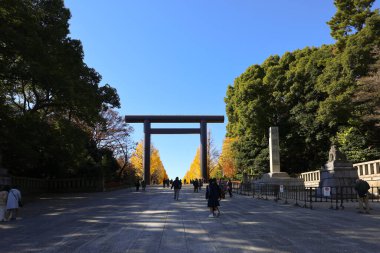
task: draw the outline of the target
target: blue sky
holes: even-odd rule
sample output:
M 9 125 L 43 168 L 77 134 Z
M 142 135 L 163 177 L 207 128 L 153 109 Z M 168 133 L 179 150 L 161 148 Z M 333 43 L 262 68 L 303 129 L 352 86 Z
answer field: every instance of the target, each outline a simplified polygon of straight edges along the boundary
M 334 43 L 327 22 L 335 13 L 334 1 L 276 0 L 261 1 L 257 0 L 161 0 L 106 0 L 65 0 L 65 6 L 70 9 L 72 16 L 70 24 L 71 37 L 82 41 L 87 65 L 96 69 L 103 77 L 102 84 L 108 83 L 117 90 L 121 100 L 120 115 L 225 115 L 225 106 L 224 99 L 227 87 L 252 64 L 260 64 L 271 55 L 283 53 L 308 46 L 317 46 Z M 159 151 L 164 165 L 170 177 L 182 177 L 189 168 L 199 145 L 199 135 L 152 135 L 152 142 Z M 215 144 L 220 151 L 225 134 L 225 124 L 208 124 Z M 143 129 L 141 124 L 131 124 L 136 129 L 132 137 L 137 142 L 143 138 Z M 165 124 L 165 127 L 197 127 L 197 124 Z M 151 127 L 163 127 L 154 123 Z

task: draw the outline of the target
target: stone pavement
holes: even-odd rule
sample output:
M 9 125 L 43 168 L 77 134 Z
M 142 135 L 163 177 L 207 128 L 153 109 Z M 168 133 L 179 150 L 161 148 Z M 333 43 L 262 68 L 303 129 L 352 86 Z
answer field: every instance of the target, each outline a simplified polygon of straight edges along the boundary
M 35 252 L 150 252 L 168 253 L 191 252 L 197 253 L 208 252 L 368 252 L 380 252 L 380 219 L 379 204 L 373 205 L 373 210 L 371 215 L 358 214 L 355 208 L 342 210 L 333 210 L 322 208 L 312 210 L 268 201 L 255 199 L 251 197 L 234 195 L 231 199 L 227 198 L 221 202 L 222 215 L 218 218 L 209 218 L 203 191 L 194 194 L 189 186 L 185 186 L 181 191 L 179 201 L 173 200 L 173 191 L 167 188 L 157 187 L 149 187 L 146 192 L 134 192 L 127 190 L 99 193 L 52 195 L 46 195 L 28 203 L 20 212 L 22 219 L 12 222 L 0 223 L 0 252 L 14 253 Z

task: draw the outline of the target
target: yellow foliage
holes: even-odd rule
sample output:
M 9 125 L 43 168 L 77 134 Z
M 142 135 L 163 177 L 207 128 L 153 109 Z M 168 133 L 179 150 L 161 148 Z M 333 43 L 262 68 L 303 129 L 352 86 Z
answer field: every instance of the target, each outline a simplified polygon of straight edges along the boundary
M 137 146 L 135 151 L 132 154 L 130 160 L 130 162 L 135 170 L 136 174 L 137 177 L 142 178 L 143 178 L 143 143 L 144 142 L 140 141 Z
M 151 178 L 151 182 L 154 183 L 160 184 L 164 181 L 163 180 L 168 178 L 168 176 L 163 164 L 160 158 L 159 152 L 152 144 L 151 146 L 150 169 Z M 132 155 L 130 161 L 133 166 L 135 169 L 138 176 L 138 177 L 143 178 L 143 141 L 140 141 L 137 146 L 135 151 Z
M 226 137 L 224 140 L 222 148 L 222 152 L 219 158 L 219 163 L 222 168 L 224 176 L 230 178 L 231 178 L 236 174 L 237 170 L 236 168 L 234 155 L 232 149 L 232 145 L 235 140 L 235 138 L 230 138 Z
M 197 179 L 201 178 L 200 159 L 200 149 L 198 148 L 195 156 L 189 169 L 183 178 L 184 181 L 186 178 L 186 182 L 190 182 L 190 180 Z

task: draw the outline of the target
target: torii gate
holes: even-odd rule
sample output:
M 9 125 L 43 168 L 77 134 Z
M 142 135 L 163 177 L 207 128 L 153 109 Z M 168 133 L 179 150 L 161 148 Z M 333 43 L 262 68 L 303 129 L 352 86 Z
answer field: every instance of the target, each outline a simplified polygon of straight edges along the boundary
M 148 186 L 151 180 L 150 175 L 150 146 L 151 134 L 200 134 L 200 142 L 201 146 L 200 150 L 201 160 L 200 158 L 201 170 L 201 175 L 203 179 L 208 180 L 209 176 L 209 172 L 207 166 L 207 123 L 224 123 L 224 116 L 217 116 L 189 115 L 183 116 L 185 115 L 127 115 L 124 120 L 128 123 L 144 123 L 144 155 L 143 159 L 144 175 L 144 179 Z M 200 128 L 151 128 L 151 123 L 200 123 Z

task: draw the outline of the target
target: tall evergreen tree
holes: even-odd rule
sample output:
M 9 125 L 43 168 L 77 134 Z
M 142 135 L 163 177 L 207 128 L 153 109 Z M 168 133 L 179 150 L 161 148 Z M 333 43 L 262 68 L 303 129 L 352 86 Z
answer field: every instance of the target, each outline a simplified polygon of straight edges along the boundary
M 376 0 L 335 0 L 334 3 L 337 9 L 336 13 L 329 22 L 327 22 L 331 29 L 331 36 L 338 41 L 351 34 L 360 31 L 364 26 L 365 22 L 367 18 L 375 13 L 371 10 L 371 7 Z

